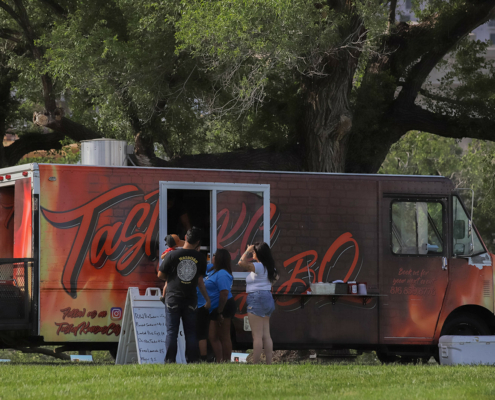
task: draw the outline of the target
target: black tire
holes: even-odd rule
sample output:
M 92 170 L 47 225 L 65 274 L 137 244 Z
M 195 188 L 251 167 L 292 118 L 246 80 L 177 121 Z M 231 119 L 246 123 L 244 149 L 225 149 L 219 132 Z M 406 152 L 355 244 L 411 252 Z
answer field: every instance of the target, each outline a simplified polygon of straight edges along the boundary
M 469 336 L 479 336 L 490 335 L 491 333 L 490 329 L 485 321 L 479 317 L 475 315 L 467 314 L 462 314 L 453 318 L 446 323 L 443 327 L 441 332 L 441 336 L 446 335 Z

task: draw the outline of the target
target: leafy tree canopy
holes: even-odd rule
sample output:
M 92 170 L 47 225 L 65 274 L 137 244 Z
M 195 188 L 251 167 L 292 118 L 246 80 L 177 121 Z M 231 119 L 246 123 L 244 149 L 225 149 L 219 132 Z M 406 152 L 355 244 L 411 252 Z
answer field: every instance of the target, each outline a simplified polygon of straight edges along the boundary
M 483 57 L 487 44 L 465 40 L 468 33 L 489 19 L 495 8 L 495 0 L 413 1 L 418 24 L 396 23 L 396 1 L 369 0 L 309 2 L 305 0 L 227 1 L 173 1 L 115 0 L 103 2 L 92 0 L 7 0 L 0 2 L 0 49 L 4 87 L 3 96 L 10 105 L 0 117 L 4 125 L 17 118 L 19 131 L 25 130 L 25 113 L 35 111 L 34 124 L 48 132 L 32 131 L 7 149 L 0 149 L 1 165 L 16 163 L 24 153 L 38 149 L 59 149 L 65 136 L 76 141 L 104 136 L 136 141 L 137 164 L 204 166 L 205 157 L 187 158 L 186 154 L 233 152 L 238 156 L 217 156 L 206 164 L 211 167 L 297 169 L 320 171 L 376 172 L 393 144 L 409 130 L 419 130 L 447 137 L 491 139 L 493 128 L 493 63 Z M 428 77 L 434 68 L 448 66 L 440 85 L 428 85 Z M 176 157 L 167 164 L 154 156 L 157 143 L 167 157 Z M 249 162 L 257 154 L 266 161 L 261 166 Z
M 494 9 L 495 3 L 488 1 L 413 1 L 413 8 L 419 20 L 417 24 L 396 23 L 396 1 L 383 2 L 370 0 L 313 2 L 280 0 L 247 2 L 234 0 L 226 2 L 205 2 L 197 0 L 185 3 L 177 35 L 181 50 L 187 50 L 202 61 L 211 75 L 232 97 L 231 102 L 216 104 L 207 101 L 213 111 L 243 112 L 257 108 L 258 115 L 269 114 L 287 127 L 289 138 L 303 146 L 306 169 L 334 171 L 376 172 L 393 143 L 409 130 L 419 129 L 448 137 L 473 137 L 491 139 L 489 128 L 493 131 L 494 62 L 485 58 L 487 43 L 467 41 L 468 33 L 487 20 Z M 444 68 L 445 75 L 438 86 L 428 82 L 428 77 L 435 68 Z M 273 113 L 273 103 L 283 112 Z M 287 110 L 298 110 L 290 115 Z

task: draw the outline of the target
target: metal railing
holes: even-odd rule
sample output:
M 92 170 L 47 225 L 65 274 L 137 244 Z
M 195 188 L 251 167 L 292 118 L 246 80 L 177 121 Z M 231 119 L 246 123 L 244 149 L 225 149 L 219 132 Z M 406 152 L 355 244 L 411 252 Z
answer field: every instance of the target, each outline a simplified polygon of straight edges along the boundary
M 0 259 L 0 330 L 10 330 L 33 329 L 37 313 L 37 291 L 35 283 L 35 260 L 31 258 L 15 258 L 11 259 Z

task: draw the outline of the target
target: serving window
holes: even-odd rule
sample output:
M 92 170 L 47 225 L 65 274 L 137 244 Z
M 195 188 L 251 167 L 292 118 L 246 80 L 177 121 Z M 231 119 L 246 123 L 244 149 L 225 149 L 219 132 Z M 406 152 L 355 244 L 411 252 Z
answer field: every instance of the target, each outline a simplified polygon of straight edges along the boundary
M 187 230 L 192 226 L 200 227 L 204 233 L 201 243 L 201 251 L 211 256 L 220 248 L 228 249 L 232 259 L 232 267 L 234 279 L 244 279 L 248 273 L 238 267 L 237 263 L 248 245 L 264 241 L 270 245 L 270 186 L 265 184 L 220 183 L 212 182 L 189 182 L 161 181 L 160 186 L 160 240 L 160 255 L 165 249 L 165 243 L 163 239 L 168 234 L 178 234 L 182 239 Z
M 393 253 L 397 255 L 442 255 L 444 252 L 444 245 L 443 240 L 444 236 L 445 216 L 443 203 L 439 201 L 406 201 L 398 200 L 391 203 L 391 248 Z

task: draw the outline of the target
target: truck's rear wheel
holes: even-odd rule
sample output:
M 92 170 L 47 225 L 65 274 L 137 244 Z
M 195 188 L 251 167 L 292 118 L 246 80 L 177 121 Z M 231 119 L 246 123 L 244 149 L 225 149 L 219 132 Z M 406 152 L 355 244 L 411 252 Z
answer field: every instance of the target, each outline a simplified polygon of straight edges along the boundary
M 491 332 L 486 322 L 478 316 L 474 315 L 465 314 L 461 314 L 453 318 L 444 325 L 441 332 L 441 336 L 444 335 L 471 336 L 477 336 L 490 335 Z

